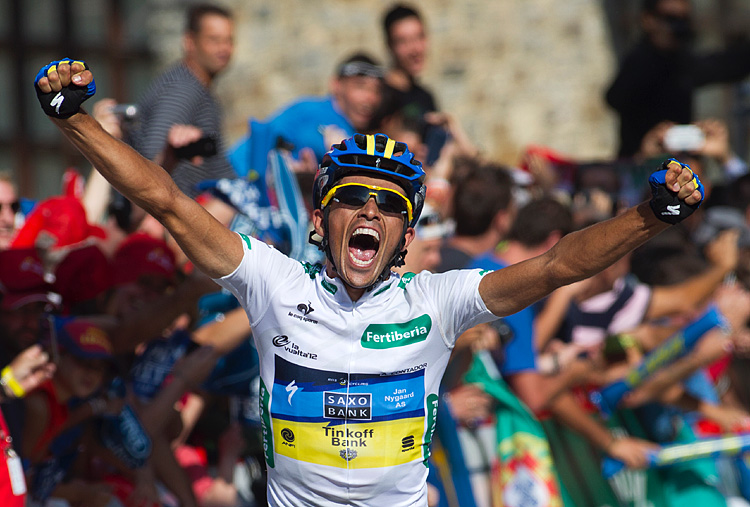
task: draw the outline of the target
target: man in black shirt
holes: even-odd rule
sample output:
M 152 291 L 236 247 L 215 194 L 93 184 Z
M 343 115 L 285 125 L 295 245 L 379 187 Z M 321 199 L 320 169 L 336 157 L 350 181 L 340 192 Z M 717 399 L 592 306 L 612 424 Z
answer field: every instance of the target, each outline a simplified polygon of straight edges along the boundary
M 421 120 L 425 113 L 438 110 L 432 93 L 417 83 L 418 77 L 424 69 L 428 43 L 423 22 L 419 13 L 411 7 L 395 4 L 384 16 L 383 27 L 392 61 L 392 66 L 386 75 L 383 106 L 386 114 L 397 110 L 405 117 Z
M 700 55 L 694 52 L 691 46 L 694 34 L 689 0 L 643 0 L 641 23 L 644 37 L 623 60 L 617 75 L 606 94 L 606 100 L 620 117 L 620 157 L 629 157 L 637 152 L 645 134 L 660 121 L 671 121 L 680 125 L 693 122 L 692 98 L 695 89 L 706 84 L 737 81 L 750 73 L 750 43 L 745 42 L 716 53 Z

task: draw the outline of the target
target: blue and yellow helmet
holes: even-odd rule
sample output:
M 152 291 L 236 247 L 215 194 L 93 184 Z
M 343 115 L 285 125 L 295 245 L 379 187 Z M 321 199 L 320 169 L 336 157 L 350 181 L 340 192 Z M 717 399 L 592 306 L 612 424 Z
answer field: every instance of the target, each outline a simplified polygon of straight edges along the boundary
M 346 175 L 372 173 L 372 175 L 395 181 L 403 188 L 412 204 L 413 214 L 412 220 L 406 225 L 413 227 L 417 222 L 421 213 L 426 193 L 425 179 L 426 175 L 421 163 L 415 159 L 405 143 L 396 141 L 383 134 L 365 135 L 357 134 L 332 146 L 331 150 L 324 156 L 316 175 L 313 185 L 313 209 L 322 209 L 322 199 L 334 185 Z

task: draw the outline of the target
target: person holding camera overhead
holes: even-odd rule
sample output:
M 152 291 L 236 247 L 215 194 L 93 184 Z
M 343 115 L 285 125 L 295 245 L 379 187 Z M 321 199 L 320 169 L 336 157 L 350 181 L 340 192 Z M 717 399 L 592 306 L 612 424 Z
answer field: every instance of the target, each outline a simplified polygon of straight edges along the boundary
M 169 170 L 177 186 L 188 195 L 194 198 L 199 192 L 195 185 L 206 179 L 235 178 L 235 173 L 224 152 L 224 145 L 221 133 L 222 120 L 219 105 L 210 88 L 215 77 L 226 68 L 230 61 L 234 49 L 232 16 L 230 12 L 220 7 L 206 4 L 192 6 L 188 11 L 186 28 L 183 38 L 184 57 L 153 81 L 137 105 L 138 125 L 131 133 L 132 146 L 146 158 L 157 162 Z
M 606 101 L 618 114 L 620 122 L 620 135 L 619 157 L 631 157 L 637 152 L 646 133 L 662 121 L 668 121 L 678 124 L 689 124 L 693 122 L 692 93 L 700 86 L 738 81 L 750 74 L 750 42 L 746 36 L 738 43 L 716 52 L 708 54 L 698 53 L 693 49 L 692 43 L 695 38 L 690 0 L 642 0 L 641 16 L 642 40 L 623 58 L 616 76 L 606 93 Z

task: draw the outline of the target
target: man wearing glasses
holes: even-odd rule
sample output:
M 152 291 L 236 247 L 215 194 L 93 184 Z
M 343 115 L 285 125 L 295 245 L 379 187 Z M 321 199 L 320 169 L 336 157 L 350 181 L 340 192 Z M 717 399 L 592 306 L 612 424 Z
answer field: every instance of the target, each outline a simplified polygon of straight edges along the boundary
M 39 102 L 61 131 L 119 191 L 163 223 L 195 265 L 237 296 L 249 318 L 260 359 L 261 422 L 268 476 L 268 505 L 427 505 L 427 462 L 437 409 L 439 384 L 458 334 L 475 325 L 517 312 L 562 285 L 591 276 L 697 208 L 703 196 L 702 187 L 688 167 L 671 160 L 653 178 L 654 198 L 608 221 L 566 236 L 546 254 L 495 272 L 475 270 L 395 275 L 390 267 L 401 265 L 425 200 L 424 171 L 405 145 L 382 135 L 356 135 L 333 146 L 319 167 L 313 188 L 313 242 L 326 252 L 326 265 L 299 264 L 260 241 L 230 231 L 178 189 L 167 173 L 107 134 L 94 119 L 79 109 L 81 102 L 94 94 L 93 76 L 83 62 L 61 60 L 42 68 L 35 80 Z
M 16 222 L 17 214 L 20 209 L 20 206 L 15 185 L 9 172 L 5 171 L 0 171 L 0 251 L 9 248 L 16 231 Z

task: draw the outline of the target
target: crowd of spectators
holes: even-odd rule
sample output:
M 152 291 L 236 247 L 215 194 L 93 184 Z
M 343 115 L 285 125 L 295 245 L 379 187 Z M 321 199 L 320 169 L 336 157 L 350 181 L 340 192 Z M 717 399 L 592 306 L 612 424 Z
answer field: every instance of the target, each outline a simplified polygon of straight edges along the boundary
M 401 273 L 470 268 L 496 270 L 543 253 L 567 233 L 616 215 L 622 209 L 648 197 L 647 175 L 669 156 L 689 164 L 705 185 L 706 201 L 696 213 L 595 277 L 562 288 L 523 312 L 469 330 L 459 339 L 447 370 L 430 463 L 430 505 L 445 507 L 524 505 L 519 499 L 533 497 L 545 505 L 677 505 L 700 501 L 713 505 L 749 505 L 750 471 L 741 456 L 718 456 L 652 471 L 650 459 L 661 446 L 750 431 L 750 232 L 750 174 L 747 163 L 730 148 L 728 126 L 718 119 L 693 120 L 688 104 L 693 88 L 710 80 L 740 79 L 748 73 L 745 45 L 706 59 L 689 54 L 690 6 L 687 0 L 644 1 L 644 38 L 605 96 L 622 115 L 620 158 L 596 161 L 571 160 L 537 147 L 519 161 L 488 161 L 451 114 L 439 111 L 433 94 L 420 82 L 429 40 L 423 20 L 414 8 L 397 4 L 384 15 L 384 36 L 392 61 L 388 67 L 356 50 L 334 67 L 329 96 L 296 100 L 265 120 L 251 120 L 247 134 L 226 153 L 211 82 L 228 65 L 232 52 L 232 15 L 212 5 L 193 8 L 188 16 L 183 59 L 157 79 L 137 107 L 137 119 L 126 119 L 110 98 L 98 101 L 92 112 L 107 130 L 166 167 L 181 187 L 230 229 L 259 237 L 301 261 L 320 263 L 322 252 L 299 246 L 308 240 L 310 179 L 328 146 L 356 132 L 382 132 L 409 145 L 427 170 L 427 200 Z M 5 456 L 0 472 L 0 503 L 10 505 L 122 506 L 265 506 L 264 461 L 259 429 L 257 357 L 247 319 L 232 296 L 192 267 L 161 224 L 115 193 L 93 170 L 85 184 L 61 184 L 61 195 L 35 202 L 19 196 L 10 173 L 0 172 L 0 440 Z M 624 470 L 605 481 L 598 466 L 604 456 L 624 464 Z M 159 91 L 174 75 L 191 76 L 180 95 Z M 686 330 L 695 322 L 711 323 L 690 341 Z M 691 125 L 689 137 L 678 137 L 673 127 Z M 692 76 L 673 80 L 656 67 Z M 490 381 L 477 381 L 478 367 L 489 370 Z M 710 72 L 712 63 L 733 72 Z M 668 85 L 690 83 L 676 92 Z

